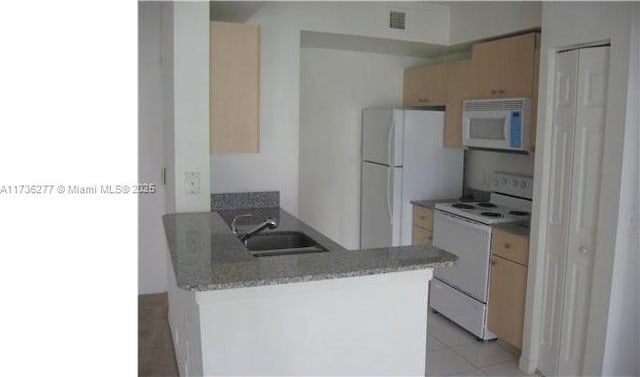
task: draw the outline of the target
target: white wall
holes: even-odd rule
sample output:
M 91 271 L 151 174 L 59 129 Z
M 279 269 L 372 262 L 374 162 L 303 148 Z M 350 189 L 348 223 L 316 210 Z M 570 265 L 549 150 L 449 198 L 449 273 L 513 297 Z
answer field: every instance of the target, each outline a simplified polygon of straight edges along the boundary
M 448 8 L 429 4 L 398 3 L 393 6 L 408 10 L 408 28 L 406 34 L 386 29 L 388 3 L 300 3 L 270 2 L 261 7 L 247 22 L 261 25 L 261 105 L 260 154 L 246 154 L 211 155 L 211 192 L 279 190 L 281 194 L 281 206 L 295 215 L 298 211 L 299 176 L 299 117 L 300 67 L 300 31 L 304 30 L 358 35 L 444 44 L 448 43 Z M 322 82 L 323 78 L 315 77 Z
M 632 376 L 640 376 L 640 360 L 637 355 L 640 348 L 640 295 L 637 290 L 640 285 L 640 275 L 637 271 L 640 267 L 640 235 L 638 221 L 640 212 L 640 157 L 639 153 L 640 139 L 640 131 L 638 126 L 640 122 L 640 62 L 640 4 L 636 3 L 632 15 L 632 27 L 629 72 L 629 88 L 627 100 L 627 125 L 625 134 L 622 179 L 620 196 L 618 237 L 613 272 L 605 353 L 603 364 L 603 375 Z
M 175 212 L 176 208 L 176 188 L 173 182 L 175 182 L 175 155 L 174 96 L 174 65 L 173 61 L 174 49 L 173 43 L 174 39 L 173 32 L 173 2 L 162 2 L 161 39 L 161 61 L 162 77 L 163 99 L 163 122 L 164 166 L 166 170 L 165 201 L 165 208 L 168 213 Z
M 610 40 L 609 84 L 604 147 L 602 180 L 600 191 L 599 219 L 598 224 L 591 307 L 589 313 L 589 326 L 586 345 L 584 375 L 602 375 L 604 365 L 612 365 L 605 358 L 612 357 L 605 345 L 604 340 L 613 335 L 607 332 L 607 326 L 626 325 L 609 316 L 614 261 L 625 254 L 623 245 L 619 241 L 621 229 L 619 225 L 621 210 L 631 204 L 626 193 L 621 193 L 621 187 L 629 184 L 622 179 L 625 132 L 637 126 L 632 119 L 627 119 L 627 94 L 630 89 L 637 87 L 638 82 L 629 82 L 629 56 L 631 11 L 639 3 L 554 3 L 543 3 L 542 12 L 542 27 L 540 81 L 534 191 L 534 205 L 532 221 L 529 273 L 527 288 L 527 305 L 521 366 L 529 371 L 537 364 L 542 298 L 545 233 L 544 223 L 539 224 L 537 219 L 546 219 L 549 190 L 551 134 L 549 130 L 551 126 L 555 56 L 557 49 L 587 43 Z M 613 367 L 616 371 L 637 370 L 637 365 L 618 364 Z M 624 275 L 625 283 L 636 284 L 632 277 Z M 628 106 L 636 107 L 637 103 Z
M 175 168 L 173 178 L 174 179 L 176 211 L 180 212 L 199 211 L 210 211 L 210 200 L 209 131 L 209 2 L 174 2 L 173 7 L 173 99 Z M 198 194 L 186 194 L 184 180 L 186 172 L 200 173 L 200 189 Z
M 536 28 L 541 26 L 541 2 L 514 2 L 502 1 L 500 2 L 451 2 L 447 4 L 450 8 L 450 36 L 449 41 L 450 45 L 488 38 L 493 36 L 507 34 L 515 31 Z
M 138 15 L 139 41 L 138 78 L 139 82 L 138 170 L 138 182 L 156 184 L 157 192 L 152 195 L 139 195 L 138 200 L 138 288 L 140 294 L 154 293 L 166 291 L 166 263 L 165 242 L 161 218 L 165 211 L 164 187 L 160 181 L 160 173 L 164 163 L 164 135 L 163 131 L 164 97 L 161 57 L 162 3 L 158 2 L 140 2 Z
M 361 109 L 368 107 L 374 107 L 400 105 L 402 101 L 402 77 L 404 68 L 424 63 L 424 59 L 326 49 L 302 48 L 301 53 L 300 115 L 299 217 L 347 249 L 359 248 L 360 208 L 360 162 L 361 140 Z
M 203 357 L 202 362 L 204 375 L 213 376 L 422 376 L 425 372 L 428 283 L 433 274 L 430 269 L 296 283 L 196 292 L 195 296 L 200 312 Z
M 477 150 L 467 150 L 465 153 L 465 186 L 478 190 L 491 191 L 488 185 L 490 172 L 503 172 L 524 175 L 533 176 L 534 166 L 534 157 L 530 155 L 526 155 Z
M 364 36 L 427 43 L 441 44 L 445 45 L 449 44 L 449 8 L 443 5 L 431 4 L 427 2 L 337 2 L 331 3 L 312 2 L 292 4 L 289 8 L 302 18 L 301 29 L 313 31 Z M 406 11 L 406 30 L 400 31 L 389 28 L 389 13 L 390 9 Z
M 140 77 L 139 154 L 140 182 L 150 182 L 158 184 L 159 195 L 150 195 L 139 198 L 139 294 L 165 291 L 167 286 L 166 259 L 167 247 L 161 222 L 161 215 L 166 212 L 210 211 L 209 162 L 209 119 L 208 115 L 209 71 L 209 3 L 199 2 L 140 2 L 139 7 L 139 46 L 140 50 L 139 73 Z M 185 194 L 184 172 L 196 172 L 200 174 L 200 194 Z M 167 186 L 160 185 L 161 166 L 167 169 Z

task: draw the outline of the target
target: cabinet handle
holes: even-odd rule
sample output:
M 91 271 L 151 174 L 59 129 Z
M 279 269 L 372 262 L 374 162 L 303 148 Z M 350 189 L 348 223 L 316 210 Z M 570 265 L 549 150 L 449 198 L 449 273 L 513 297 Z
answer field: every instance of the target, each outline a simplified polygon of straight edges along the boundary
M 511 247 L 511 245 L 507 243 L 504 244 L 505 249 L 510 249 Z
M 497 263 L 493 258 L 492 260 L 491 258 L 490 263 L 492 266 L 497 264 Z
M 505 90 L 501 89 L 497 91 L 499 92 L 497 93 L 501 94 L 505 94 Z
M 491 94 L 497 94 L 497 90 L 493 89 L 491 90 Z
M 427 103 L 430 101 L 426 98 L 421 98 L 417 100 L 419 101 L 417 102 L 422 102 Z
M 422 220 L 425 220 L 425 217 L 423 216 L 418 217 Z
M 431 235 L 429 235 L 428 238 L 428 240 L 432 240 L 433 236 Z

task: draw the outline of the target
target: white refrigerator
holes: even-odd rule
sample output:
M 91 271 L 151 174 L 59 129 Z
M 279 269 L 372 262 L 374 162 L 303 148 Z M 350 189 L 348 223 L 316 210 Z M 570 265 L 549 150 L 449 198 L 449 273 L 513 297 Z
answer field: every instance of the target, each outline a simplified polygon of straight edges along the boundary
M 430 110 L 407 110 L 395 109 L 364 109 L 362 116 L 361 218 L 360 227 L 360 248 L 371 248 L 412 245 L 412 200 L 456 198 L 462 195 L 463 169 L 463 149 L 444 148 L 444 111 Z

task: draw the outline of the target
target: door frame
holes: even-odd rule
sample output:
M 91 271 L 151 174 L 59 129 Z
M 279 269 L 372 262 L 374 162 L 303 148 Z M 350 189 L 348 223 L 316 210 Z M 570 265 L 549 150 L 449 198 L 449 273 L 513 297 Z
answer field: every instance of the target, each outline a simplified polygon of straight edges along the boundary
M 547 223 L 550 214 L 549 203 L 552 171 L 551 166 L 551 157 L 552 137 L 551 126 L 554 114 L 553 108 L 556 64 L 556 57 L 559 52 L 574 49 L 599 46 L 611 42 L 601 40 L 588 43 L 540 49 L 540 84 L 534 177 L 533 204 L 531 222 L 530 253 L 523 335 L 522 353 L 519 364 L 519 368 L 530 374 L 534 373 L 538 364 L 541 335 L 543 296 L 545 268 L 544 263 Z M 587 340 L 582 371 L 588 375 L 600 375 L 602 371 L 610 300 L 614 256 L 613 252 L 596 252 L 593 267 L 592 287 L 589 308 Z M 620 190 L 618 185 L 613 185 L 602 178 L 600 185 L 600 197 L 598 207 L 599 218 L 596 234 L 596 250 L 606 250 L 615 251 Z M 622 170 L 621 155 L 616 152 L 616 148 L 620 149 L 624 133 L 607 125 L 612 125 L 612 89 L 610 81 L 607 90 L 607 112 L 606 116 L 602 168 L 611 170 L 619 183 Z M 613 65 L 611 62 L 614 45 L 610 49 L 608 74 L 610 78 Z

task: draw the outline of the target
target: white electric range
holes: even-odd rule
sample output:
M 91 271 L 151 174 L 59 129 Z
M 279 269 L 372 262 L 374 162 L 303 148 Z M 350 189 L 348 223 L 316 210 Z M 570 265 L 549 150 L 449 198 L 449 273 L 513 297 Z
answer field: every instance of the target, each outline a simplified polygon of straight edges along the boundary
M 531 177 L 504 173 L 491 173 L 489 185 L 491 190 L 489 202 L 439 203 L 435 205 L 433 245 L 456 254 L 459 259 L 455 266 L 435 271 L 431 286 L 431 294 L 430 303 L 431 307 L 483 340 L 495 339 L 495 335 L 487 329 L 488 302 L 492 225 L 517 222 L 529 222 L 530 216 L 533 181 Z

